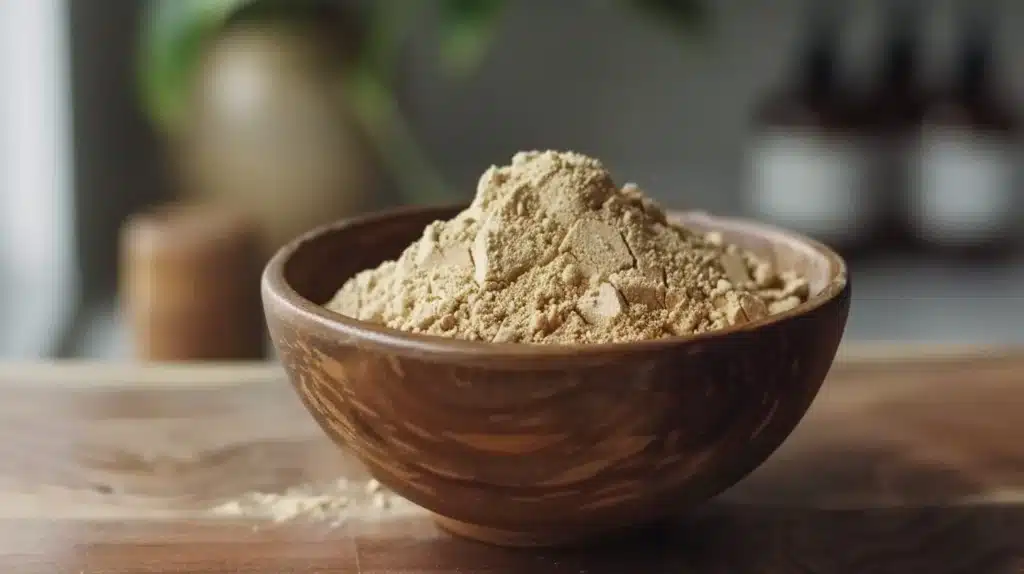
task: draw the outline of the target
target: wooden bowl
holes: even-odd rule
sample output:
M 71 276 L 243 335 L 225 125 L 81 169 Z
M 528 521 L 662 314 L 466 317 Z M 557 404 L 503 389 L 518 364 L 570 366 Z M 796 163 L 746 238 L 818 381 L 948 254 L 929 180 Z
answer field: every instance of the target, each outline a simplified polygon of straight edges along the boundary
M 850 285 L 844 260 L 826 246 L 797 235 L 757 223 L 698 214 L 673 214 L 673 218 L 697 229 L 721 231 L 728 240 L 764 255 L 784 270 L 796 270 L 810 280 L 812 298 L 796 309 L 754 323 L 702 335 L 620 344 L 557 346 L 472 342 L 403 332 L 341 316 L 321 308 L 350 275 L 397 256 L 433 221 L 452 217 L 459 207 L 400 209 L 318 228 L 281 249 L 267 266 L 261 284 L 271 336 L 294 387 L 312 415 L 333 441 L 356 454 L 383 485 L 433 513 L 442 527 L 466 537 L 502 545 L 531 546 L 566 544 L 622 527 L 646 524 L 717 495 L 756 468 L 782 443 L 808 409 L 830 367 L 844 330 L 850 302 Z

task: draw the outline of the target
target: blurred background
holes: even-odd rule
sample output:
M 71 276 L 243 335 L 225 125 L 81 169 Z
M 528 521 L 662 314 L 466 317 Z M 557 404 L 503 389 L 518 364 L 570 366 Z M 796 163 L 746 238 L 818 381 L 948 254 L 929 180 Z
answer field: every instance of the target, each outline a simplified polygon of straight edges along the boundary
M 260 266 L 279 243 L 319 223 L 387 206 L 468 200 L 481 171 L 523 149 L 572 149 L 601 158 L 621 182 L 634 181 L 669 207 L 752 216 L 791 227 L 836 245 L 850 257 L 856 284 L 847 340 L 1024 344 L 1024 260 L 1019 116 L 1024 103 L 1024 2 L 986 0 L 560 0 L 254 0 L 0 0 L 0 357 L 201 358 L 261 356 L 263 346 L 249 335 L 260 312 L 252 291 Z

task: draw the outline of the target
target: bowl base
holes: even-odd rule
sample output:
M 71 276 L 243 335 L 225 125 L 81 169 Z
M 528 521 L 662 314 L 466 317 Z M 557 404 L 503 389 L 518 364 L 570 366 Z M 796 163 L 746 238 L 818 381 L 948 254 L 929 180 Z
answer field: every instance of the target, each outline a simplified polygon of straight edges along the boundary
M 577 544 L 588 538 L 592 537 L 593 533 L 576 532 L 563 530 L 555 531 L 531 531 L 527 532 L 503 530 L 459 521 L 447 517 L 432 513 L 432 518 L 439 528 L 451 534 L 475 541 L 498 546 L 518 548 L 538 548 L 543 547 L 566 546 Z

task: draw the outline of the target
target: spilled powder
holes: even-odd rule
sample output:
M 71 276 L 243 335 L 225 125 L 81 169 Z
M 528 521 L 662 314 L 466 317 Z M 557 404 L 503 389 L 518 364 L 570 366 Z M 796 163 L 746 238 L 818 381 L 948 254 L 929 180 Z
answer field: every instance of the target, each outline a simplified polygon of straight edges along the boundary
M 328 485 L 299 485 L 280 493 L 249 492 L 210 509 L 210 514 L 223 517 L 235 517 L 264 520 L 280 523 L 302 520 L 338 526 L 349 520 L 376 520 L 415 511 L 419 508 L 384 489 L 376 480 L 362 481 L 341 479 Z
M 632 183 L 619 187 L 599 161 L 574 152 L 518 152 L 509 166 L 489 168 L 480 179 L 473 203 L 451 220 L 434 222 L 397 259 L 360 273 L 345 283 L 326 307 L 340 314 L 406 331 L 481 341 L 556 344 L 624 342 L 700 333 L 757 320 L 795 307 L 808 298 L 808 281 L 789 273 L 778 273 L 768 262 L 725 242 L 718 233 L 701 234 L 668 222 L 664 211 Z

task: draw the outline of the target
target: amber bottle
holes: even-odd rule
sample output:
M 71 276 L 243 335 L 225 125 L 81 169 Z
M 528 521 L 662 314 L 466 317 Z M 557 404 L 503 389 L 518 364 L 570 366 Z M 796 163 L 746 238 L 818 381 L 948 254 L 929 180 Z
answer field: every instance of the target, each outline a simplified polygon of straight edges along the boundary
M 807 234 L 848 252 L 862 247 L 878 217 L 877 202 L 862 179 L 866 172 L 865 149 L 855 122 L 854 109 L 840 71 L 840 46 L 842 13 L 835 3 L 807 2 L 807 32 L 798 56 L 796 69 L 782 88 L 769 95 L 756 109 L 748 159 L 748 176 L 745 190 L 748 207 L 757 217 Z
M 935 94 L 924 114 L 917 149 L 915 183 L 909 190 L 910 222 L 915 235 L 924 245 L 945 253 L 961 255 L 1003 253 L 1014 244 L 1016 229 L 1020 223 L 1017 158 L 1020 132 L 1018 121 L 993 76 L 992 13 L 984 3 L 974 3 L 959 20 L 961 28 L 960 48 L 949 84 Z

